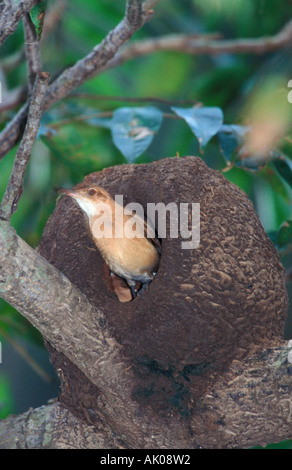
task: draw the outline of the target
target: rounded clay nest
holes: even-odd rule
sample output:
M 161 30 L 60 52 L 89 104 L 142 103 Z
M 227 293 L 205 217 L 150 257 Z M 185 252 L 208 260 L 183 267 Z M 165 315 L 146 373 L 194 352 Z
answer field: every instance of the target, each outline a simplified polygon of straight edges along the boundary
M 252 204 L 243 191 L 227 180 L 222 174 L 209 168 L 200 158 L 193 157 L 163 159 L 149 164 L 115 166 L 87 175 L 84 183 L 100 185 L 112 195 L 123 195 L 125 204 L 138 201 L 146 210 L 147 203 L 200 203 L 200 243 L 197 249 L 182 249 L 182 237 L 163 239 L 161 260 L 156 277 L 145 294 L 127 303 L 121 303 L 110 285 L 104 262 L 89 235 L 86 218 L 76 203 L 69 196 L 61 199 L 46 226 L 39 249 L 40 254 L 67 276 L 105 315 L 112 334 L 123 347 L 124 356 L 129 360 L 135 372 L 136 381 L 133 385 L 133 396 L 143 404 L 147 403 L 164 410 L 175 409 L 186 414 L 193 399 L 199 397 L 206 387 L 231 361 L 267 347 L 277 338 L 282 338 L 287 307 L 287 296 L 284 281 L 285 274 L 276 250 L 263 228 Z

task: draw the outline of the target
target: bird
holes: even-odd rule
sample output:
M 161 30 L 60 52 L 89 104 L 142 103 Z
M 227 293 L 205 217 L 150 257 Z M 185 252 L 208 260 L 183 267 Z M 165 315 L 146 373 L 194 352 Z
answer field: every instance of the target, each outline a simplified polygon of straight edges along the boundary
M 152 229 L 147 232 L 148 226 L 144 218 L 135 213 L 134 235 L 128 236 L 127 225 L 133 215 L 126 211 L 124 207 L 117 203 L 106 190 L 97 185 L 81 184 L 71 189 L 61 188 L 58 192 L 63 195 L 66 195 L 74 199 L 87 217 L 89 230 L 92 240 L 100 252 L 105 262 L 113 274 L 125 280 L 131 291 L 132 300 L 140 294 L 144 295 L 145 289 L 148 290 L 149 285 L 155 278 L 159 265 L 161 253 L 161 244 L 156 234 Z M 135 288 L 137 281 L 141 283 L 141 287 L 136 292 Z

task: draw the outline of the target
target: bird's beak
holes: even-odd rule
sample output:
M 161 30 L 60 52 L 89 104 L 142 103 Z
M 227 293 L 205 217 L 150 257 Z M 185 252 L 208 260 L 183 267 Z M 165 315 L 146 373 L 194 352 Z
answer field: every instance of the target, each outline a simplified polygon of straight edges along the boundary
M 62 195 L 66 195 L 71 197 L 76 198 L 78 197 L 78 193 L 77 191 L 72 189 L 61 188 L 58 190 L 58 194 Z

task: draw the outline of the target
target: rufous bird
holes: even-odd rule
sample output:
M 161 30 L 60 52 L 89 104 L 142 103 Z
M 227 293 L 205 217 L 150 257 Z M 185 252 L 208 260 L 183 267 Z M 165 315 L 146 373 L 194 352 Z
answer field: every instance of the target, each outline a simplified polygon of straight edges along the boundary
M 62 188 L 59 193 L 72 197 L 78 204 L 88 218 L 90 234 L 95 244 L 112 273 L 126 280 L 131 292 L 133 298 L 144 291 L 154 279 L 158 269 L 160 259 L 161 249 L 160 244 L 152 229 L 151 237 L 147 238 L 147 223 L 137 214 L 135 214 L 135 232 L 136 236 L 129 238 L 125 229 L 125 225 L 133 215 L 126 212 L 124 208 L 115 202 L 107 191 L 96 185 L 80 185 L 75 189 L 66 189 Z M 110 236 L 101 236 L 103 230 L 111 229 Z M 137 281 L 141 282 L 141 287 L 136 294 L 135 286 Z M 124 225 L 122 227 L 116 227 L 117 222 Z M 115 218 L 118 210 L 119 217 Z

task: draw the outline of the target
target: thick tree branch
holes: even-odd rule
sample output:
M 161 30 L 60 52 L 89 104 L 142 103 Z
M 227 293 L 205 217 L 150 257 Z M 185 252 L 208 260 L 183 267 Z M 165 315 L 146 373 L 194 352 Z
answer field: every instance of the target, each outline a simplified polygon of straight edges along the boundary
M 284 344 L 281 349 L 277 344 L 273 349 L 263 351 L 261 355 L 250 357 L 244 361 L 234 361 L 228 370 L 205 396 L 201 399 L 191 425 L 197 440 L 201 448 L 245 448 L 257 445 L 263 446 L 271 442 L 277 442 L 291 438 L 291 394 L 292 388 L 291 377 L 287 372 L 287 362 L 288 348 Z M 69 449 L 100 448 L 104 449 L 121 448 L 121 444 L 115 435 L 105 423 L 97 429 L 76 418 L 66 409 L 61 406 L 59 401 L 27 412 L 22 415 L 8 417 L 0 423 L 0 449 L 23 448 L 52 448 Z M 186 450 L 190 446 L 186 441 Z
M 292 383 L 289 358 L 290 344 L 273 344 L 269 348 L 249 357 L 241 361 L 234 360 L 228 369 L 201 400 L 192 420 L 192 429 L 197 440 L 203 448 L 246 448 L 258 445 L 264 446 L 272 442 L 278 442 L 292 438 Z
M 9 220 L 13 212 L 16 210 L 18 202 L 22 192 L 22 185 L 25 172 L 31 153 L 32 148 L 38 131 L 42 114 L 43 98 L 48 85 L 50 75 L 46 72 L 39 72 L 36 77 L 35 83 L 30 103 L 27 122 L 23 137 L 15 158 L 14 164 L 8 184 L 0 208 L 0 219 Z
M 182 424 L 176 422 L 166 430 L 161 428 L 159 421 L 150 423 L 145 412 L 142 417 L 137 404 L 132 400 L 131 384 L 133 381 L 129 365 L 122 357 L 120 347 L 114 338 L 108 333 L 106 320 L 102 313 L 94 308 L 83 294 L 62 274 L 18 237 L 7 221 L 0 221 L 0 296 L 13 306 L 34 325 L 54 348 L 63 353 L 98 387 L 104 397 L 104 403 L 111 402 L 110 411 L 105 404 L 101 410 L 108 423 L 133 447 L 150 446 L 163 448 L 168 445 L 179 448 L 184 446 L 187 431 Z
M 0 6 L 1 25 L 0 32 L 0 47 L 10 35 L 14 33 L 19 23 L 23 16 L 27 13 L 36 5 L 38 0 L 21 0 L 20 2 L 5 0 Z
M 100 431 L 97 433 L 95 428 L 78 419 L 70 413 L 70 411 L 64 408 L 57 402 L 34 409 L 31 409 L 22 415 L 16 416 L 11 415 L 0 423 L 0 449 L 103 449 L 116 448 L 119 444 L 112 438 L 110 433 Z

